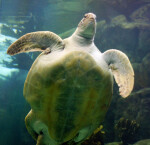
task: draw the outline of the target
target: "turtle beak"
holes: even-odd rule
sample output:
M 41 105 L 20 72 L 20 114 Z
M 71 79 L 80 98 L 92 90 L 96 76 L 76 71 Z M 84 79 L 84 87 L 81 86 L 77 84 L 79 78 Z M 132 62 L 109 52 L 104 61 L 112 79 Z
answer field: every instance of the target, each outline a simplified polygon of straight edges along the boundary
M 88 13 L 84 15 L 84 19 L 85 18 L 96 20 L 96 15 L 92 13 Z
M 96 15 L 92 13 L 89 13 L 85 14 L 83 19 L 85 19 L 89 21 L 94 23 L 95 25 L 96 23 Z
M 92 39 L 93 41 L 96 31 L 96 15 L 92 13 L 89 13 L 85 14 L 83 18 L 78 25 L 77 33 L 79 33 L 79 35 L 84 37 L 85 38 Z
M 89 13 L 85 14 L 83 18 L 78 25 L 79 26 L 83 26 L 81 25 L 85 26 L 83 25 L 87 26 L 88 23 L 94 23 L 92 24 L 96 25 L 96 15 L 92 13 Z

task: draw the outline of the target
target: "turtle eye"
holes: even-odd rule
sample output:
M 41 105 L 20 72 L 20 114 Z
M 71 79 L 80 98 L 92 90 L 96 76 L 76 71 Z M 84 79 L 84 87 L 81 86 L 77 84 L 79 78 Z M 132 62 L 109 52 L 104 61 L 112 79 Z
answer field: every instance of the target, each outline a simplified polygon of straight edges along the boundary
M 87 14 L 86 15 L 85 13 L 84 18 L 87 18 Z

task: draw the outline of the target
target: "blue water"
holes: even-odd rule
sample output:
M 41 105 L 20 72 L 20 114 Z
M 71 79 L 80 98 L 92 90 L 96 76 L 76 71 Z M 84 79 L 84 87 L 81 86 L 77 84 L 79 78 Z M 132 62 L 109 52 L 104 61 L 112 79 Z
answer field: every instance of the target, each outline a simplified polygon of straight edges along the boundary
M 146 139 L 150 139 L 150 116 L 149 118 L 150 110 L 150 38 L 150 2 L 145 0 L 132 1 L 128 0 L 81 0 L 31 0 L 0 0 L 0 145 L 34 145 L 36 143 L 29 134 L 26 128 L 24 119 L 30 109 L 29 104 L 24 100 L 23 93 L 24 82 L 31 66 L 35 59 L 40 54 L 36 52 L 23 54 L 19 54 L 15 56 L 10 56 L 6 54 L 7 48 L 21 36 L 27 33 L 37 31 L 51 31 L 59 35 L 63 38 L 65 38 L 71 35 L 77 26 L 79 22 L 87 12 L 94 12 L 97 16 L 97 32 L 95 38 L 95 43 L 102 53 L 103 52 L 109 49 L 117 49 L 122 51 L 127 54 L 131 62 L 135 72 L 135 85 L 132 94 L 126 99 L 122 99 L 119 93 L 117 85 L 114 85 L 114 92 L 112 102 L 104 121 L 101 123 L 105 132 L 103 142 L 106 143 L 121 141 L 120 137 L 117 135 L 117 131 L 114 129 L 115 125 L 121 117 L 131 120 L 135 120 L 140 126 L 140 128 L 135 136 L 133 141 L 128 136 L 129 143 L 133 144 L 138 141 Z M 127 126 L 128 130 L 132 131 L 131 126 Z

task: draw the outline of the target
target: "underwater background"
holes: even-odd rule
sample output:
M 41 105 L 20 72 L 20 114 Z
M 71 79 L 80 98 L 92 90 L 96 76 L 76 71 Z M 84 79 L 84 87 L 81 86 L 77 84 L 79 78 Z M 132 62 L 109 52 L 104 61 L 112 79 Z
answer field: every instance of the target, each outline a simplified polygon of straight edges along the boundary
M 70 36 L 72 34 L 85 13 L 92 12 L 97 15 L 97 30 L 95 38 L 95 43 L 102 53 L 103 52 L 109 49 L 117 49 L 122 51 L 127 54 L 131 62 L 135 72 L 135 83 L 133 92 L 128 98 L 124 99 L 119 96 L 117 85 L 114 85 L 114 92 L 111 104 L 104 121 L 102 131 L 85 144 L 94 145 L 99 143 L 104 144 L 123 141 L 127 144 L 144 145 L 150 144 L 150 0 L 31 0 L 0 0 L 0 145 L 35 145 L 35 142 L 28 133 L 25 125 L 24 118 L 31 108 L 25 100 L 23 96 L 23 86 L 28 72 L 34 60 L 39 54 L 38 52 L 21 54 L 14 56 L 8 56 L 6 53 L 8 47 L 21 36 L 27 33 L 37 31 L 51 31 L 57 34 L 63 38 Z

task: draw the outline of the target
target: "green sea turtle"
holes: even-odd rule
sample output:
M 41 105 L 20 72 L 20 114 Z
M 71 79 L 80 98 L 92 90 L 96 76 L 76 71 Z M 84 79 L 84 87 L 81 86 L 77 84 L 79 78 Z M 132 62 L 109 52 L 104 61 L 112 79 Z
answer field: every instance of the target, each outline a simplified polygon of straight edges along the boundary
M 111 101 L 113 85 L 113 75 L 118 85 L 121 97 L 126 97 L 130 94 L 133 88 L 134 80 L 134 72 L 127 56 L 119 50 L 114 49 L 101 53 L 94 43 L 94 38 L 96 30 L 96 16 L 92 13 L 87 13 L 79 23 L 77 28 L 71 36 L 63 40 L 59 36 L 52 32 L 48 31 L 42 31 L 29 33 L 21 37 L 8 48 L 7 52 L 10 56 L 18 53 L 32 51 L 43 51 L 37 58 L 31 67 L 24 85 L 24 97 L 31 106 L 31 110 L 26 117 L 25 121 L 28 131 L 37 142 L 37 145 L 58 145 L 71 140 L 77 143 L 82 141 L 91 135 L 99 126 L 103 120 Z

